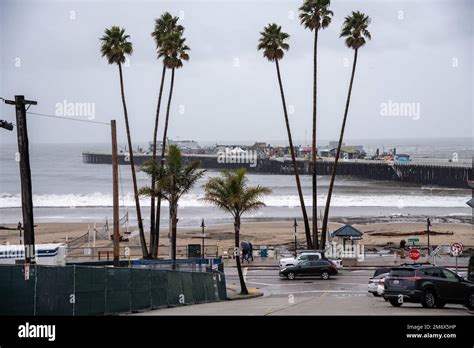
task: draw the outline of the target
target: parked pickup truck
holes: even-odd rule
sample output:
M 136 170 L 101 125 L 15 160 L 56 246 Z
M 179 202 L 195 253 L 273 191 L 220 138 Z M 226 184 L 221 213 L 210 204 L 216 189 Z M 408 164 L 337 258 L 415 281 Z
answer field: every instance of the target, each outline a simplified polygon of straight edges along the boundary
M 326 259 L 322 256 L 321 252 L 302 252 L 299 256 L 295 258 L 293 257 L 283 258 L 279 260 L 279 265 L 280 269 L 281 269 L 292 266 L 296 266 L 299 262 L 304 261 L 313 261 L 322 259 Z M 331 259 L 332 262 L 336 264 L 337 268 L 341 268 L 342 264 L 341 260 L 335 260 Z

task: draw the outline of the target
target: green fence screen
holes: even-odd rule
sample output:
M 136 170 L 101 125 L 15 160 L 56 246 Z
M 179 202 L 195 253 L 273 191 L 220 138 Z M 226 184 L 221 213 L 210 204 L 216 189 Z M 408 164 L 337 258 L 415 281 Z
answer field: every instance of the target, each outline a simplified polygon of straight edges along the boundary
M 111 315 L 166 307 L 225 300 L 226 296 L 225 278 L 223 274 L 161 270 L 150 268 L 121 268 L 82 266 L 30 266 L 29 279 L 25 279 L 24 265 L 0 265 L 0 315 Z

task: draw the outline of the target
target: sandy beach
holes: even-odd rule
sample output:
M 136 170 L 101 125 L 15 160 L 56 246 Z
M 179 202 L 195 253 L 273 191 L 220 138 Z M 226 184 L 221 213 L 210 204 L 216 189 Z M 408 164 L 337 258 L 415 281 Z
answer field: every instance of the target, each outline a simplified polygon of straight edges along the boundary
M 406 240 L 411 237 L 418 237 L 421 244 L 427 244 L 426 227 L 425 223 L 396 221 L 397 222 L 379 222 L 357 223 L 352 225 L 364 233 L 361 244 L 374 247 L 383 247 L 390 243 L 398 244 L 402 238 Z M 293 247 L 293 221 L 250 222 L 244 222 L 241 229 L 241 240 L 249 240 L 256 246 L 263 245 L 277 247 Z M 76 239 L 74 246 L 80 248 L 93 244 L 93 233 L 87 238 L 88 225 L 92 231 L 93 224 L 77 223 L 45 223 L 37 225 L 35 229 L 36 243 L 64 243 Z M 448 245 L 455 241 L 461 242 L 467 249 L 474 248 L 474 230 L 472 224 L 464 223 L 434 223 L 431 228 L 430 239 L 432 245 Z M 219 249 L 219 254 L 233 247 L 234 241 L 234 231 L 232 223 L 207 226 L 205 243 L 211 250 L 215 250 L 216 245 Z M 202 239 L 198 237 L 201 233 L 201 228 L 184 228 L 178 230 L 178 248 L 184 250 L 187 244 L 200 244 Z M 2 225 L 0 229 L 0 244 L 18 244 L 19 234 L 17 230 L 3 229 L 4 228 L 16 228 L 16 225 Z M 122 235 L 129 240 L 121 243 L 122 248 L 129 246 L 132 250 L 132 255 L 136 256 L 140 254 L 138 233 L 131 227 L 134 232 Z M 112 248 L 112 241 L 98 238 L 94 247 L 104 250 Z M 160 252 L 166 253 L 168 244 L 167 231 L 162 230 L 160 242 Z M 298 242 L 300 248 L 304 248 L 305 238 L 302 223 L 298 228 Z M 344 224 L 338 222 L 332 222 L 329 227 L 332 232 Z

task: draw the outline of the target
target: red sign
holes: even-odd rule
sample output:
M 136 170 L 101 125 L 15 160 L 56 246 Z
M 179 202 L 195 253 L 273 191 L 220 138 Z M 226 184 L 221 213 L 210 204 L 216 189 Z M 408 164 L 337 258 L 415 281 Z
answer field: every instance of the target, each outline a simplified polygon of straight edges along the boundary
M 456 242 L 452 244 L 450 248 L 454 256 L 457 256 L 461 254 L 463 249 L 462 245 L 459 243 Z
M 417 249 L 413 249 L 409 251 L 409 255 L 411 259 L 415 261 L 419 259 L 421 255 L 419 250 Z

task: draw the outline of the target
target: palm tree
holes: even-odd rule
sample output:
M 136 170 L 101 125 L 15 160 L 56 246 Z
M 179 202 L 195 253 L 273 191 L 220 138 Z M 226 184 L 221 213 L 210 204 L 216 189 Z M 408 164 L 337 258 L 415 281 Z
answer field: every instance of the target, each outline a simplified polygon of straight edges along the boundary
M 319 30 L 327 28 L 331 22 L 331 19 L 333 12 L 329 10 L 330 0 L 305 0 L 303 4 L 299 9 L 300 13 L 299 17 L 303 26 L 307 29 L 314 32 L 314 44 L 313 67 L 313 103 L 312 148 L 312 218 L 313 240 L 313 245 L 317 250 L 319 246 L 317 228 L 317 144 L 317 130 L 316 132 L 317 124 L 317 56 L 318 34 Z
M 307 245 L 308 249 L 312 249 L 311 234 L 301 186 L 291 133 L 288 116 L 285 98 L 281 78 L 279 64 L 279 60 L 283 58 L 284 54 L 284 50 L 288 50 L 290 46 L 286 42 L 290 35 L 281 31 L 281 27 L 274 23 L 273 23 L 266 26 L 261 34 L 258 46 L 258 50 L 263 50 L 263 56 L 272 62 L 275 62 L 282 101 L 285 121 L 291 154 L 294 173 L 298 193 L 303 216 Z
M 322 239 L 322 247 L 324 250 L 325 246 L 330 205 L 336 174 L 337 166 L 340 154 L 350 102 L 351 94 L 355 72 L 358 54 L 358 49 L 365 45 L 367 39 L 371 40 L 371 34 L 367 29 L 371 19 L 363 13 L 358 11 L 356 12 L 352 12 L 352 15 L 346 17 L 344 21 L 340 37 L 345 38 L 345 43 L 348 48 L 354 49 L 354 57 L 351 76 L 343 120 L 340 133 L 339 140 L 332 172 L 326 203 L 323 221 L 321 241 Z
M 113 26 L 110 28 L 106 29 L 101 41 L 101 51 L 102 57 L 106 57 L 109 64 L 117 64 L 119 69 L 120 83 L 123 108 L 126 128 L 129 153 L 129 157 L 132 174 L 133 185 L 136 210 L 142 254 L 144 258 L 149 257 L 144 232 L 139 199 L 138 192 L 136 175 L 134 163 L 134 159 L 132 143 L 128 118 L 127 108 L 125 99 L 123 79 L 122 69 L 122 65 L 125 61 L 127 55 L 131 55 L 133 52 L 133 48 L 132 44 L 129 40 L 130 36 L 125 34 L 125 29 L 117 26 Z
M 181 32 L 185 29 L 182 26 L 177 24 L 179 17 L 173 17 L 169 12 L 165 12 L 159 18 L 155 19 L 155 25 L 154 30 L 151 34 L 154 40 L 158 54 L 163 46 L 163 39 L 171 32 L 176 31 Z M 159 234 L 155 229 L 155 197 L 151 196 L 150 221 L 150 239 L 151 257 L 156 258 L 158 254 Z M 153 136 L 152 155 L 152 160 L 156 161 L 157 137 L 159 120 L 159 114 L 166 71 L 166 66 L 163 64 L 161 80 L 156 111 Z M 155 186 L 156 179 L 152 174 L 151 183 L 151 187 Z
M 164 166 L 168 127 L 171 103 L 174 84 L 175 69 L 180 69 L 183 65 L 183 61 L 189 61 L 189 56 L 187 52 L 191 49 L 185 44 L 185 38 L 182 37 L 183 30 L 169 32 L 161 38 L 161 47 L 158 53 L 158 57 L 163 59 L 164 68 L 171 69 L 171 80 L 164 128 L 162 141 L 161 158 L 161 167 Z M 156 211 L 155 230 L 156 235 L 159 236 L 160 227 L 161 205 L 161 196 L 158 195 Z M 158 250 L 158 245 L 159 237 L 157 237 L 155 241 L 156 245 L 156 253 Z
M 204 200 L 214 205 L 219 208 L 228 212 L 234 217 L 234 234 L 235 248 L 240 248 L 240 238 L 241 218 L 244 213 L 257 210 L 265 206 L 262 200 L 264 195 L 271 193 L 270 189 L 262 186 L 248 187 L 245 168 L 241 168 L 232 173 L 225 171 L 218 177 L 209 178 L 207 182 L 204 186 L 205 194 Z M 236 262 L 241 288 L 241 294 L 249 294 L 242 273 L 240 261 L 240 256 L 236 255 Z
M 151 160 L 144 164 L 143 171 L 153 177 L 157 178 L 154 187 L 145 187 L 140 190 L 140 194 L 155 197 L 157 196 L 166 199 L 169 203 L 170 232 L 171 260 L 176 261 L 176 242 L 178 217 L 178 203 L 183 194 L 187 193 L 204 174 L 205 170 L 199 170 L 200 162 L 195 161 L 185 166 L 182 161 L 181 155 L 180 151 L 176 145 L 171 145 L 168 150 L 166 166 L 157 165 L 156 161 Z

